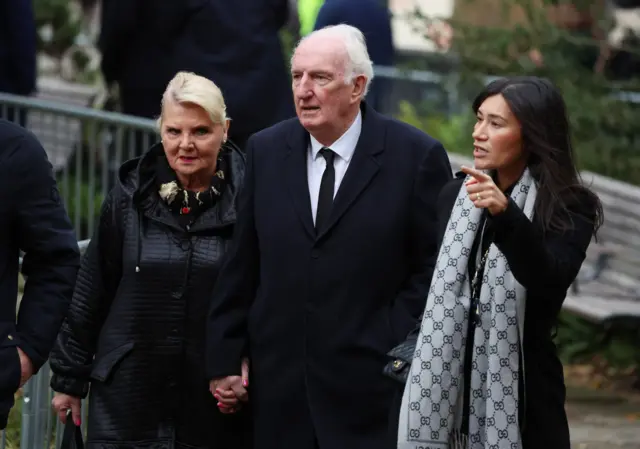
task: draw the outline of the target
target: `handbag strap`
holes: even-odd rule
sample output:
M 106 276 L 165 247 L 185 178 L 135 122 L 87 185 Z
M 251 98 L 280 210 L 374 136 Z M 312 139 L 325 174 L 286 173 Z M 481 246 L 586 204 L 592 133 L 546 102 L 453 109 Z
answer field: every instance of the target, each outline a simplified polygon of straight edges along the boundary
M 84 444 L 83 440 L 82 431 L 80 427 L 75 425 L 71 416 L 71 412 L 70 409 L 67 413 L 66 423 L 64 428 L 62 441 L 59 449 L 84 449 Z

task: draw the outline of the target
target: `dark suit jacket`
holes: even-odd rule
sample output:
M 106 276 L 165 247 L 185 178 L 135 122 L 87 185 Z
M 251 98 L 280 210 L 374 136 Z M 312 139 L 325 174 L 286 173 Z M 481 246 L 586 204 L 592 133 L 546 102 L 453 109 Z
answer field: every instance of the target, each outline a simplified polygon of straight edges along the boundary
M 387 434 L 394 383 L 381 374 L 387 358 L 385 354 L 413 328 L 424 306 L 437 251 L 436 200 L 442 186 L 453 177 L 447 155 L 440 143 L 411 126 L 383 116 L 363 104 L 363 128 L 356 150 L 335 199 L 328 227 L 317 236 L 312 219 L 306 170 L 309 135 L 296 119 L 286 121 L 253 135 L 248 144 L 246 182 L 240 201 L 236 233 L 214 293 L 208 324 L 208 377 L 215 378 L 238 373 L 242 355 L 251 355 L 250 401 L 254 412 L 256 449 L 284 448 L 313 449 L 316 437 L 322 449 L 387 449 Z
M 37 34 L 32 1 L 28 0 L 12 0 L 10 1 L 0 1 L 0 91 L 20 95 L 29 95 L 36 90 L 36 38 Z
M 378 0 L 326 0 L 318 12 L 314 29 L 320 29 L 327 26 L 343 23 L 351 25 L 357 28 L 364 34 L 367 44 L 367 48 L 372 61 L 375 65 L 392 66 L 394 62 L 394 49 L 391 22 L 392 15 L 386 5 Z M 374 86 L 378 81 L 377 79 L 373 82 Z
M 108 84 L 116 81 L 119 85 L 124 113 L 153 117 L 160 115 L 160 100 L 169 80 L 180 70 L 192 71 L 215 82 L 223 93 L 227 107 L 227 114 L 233 121 L 229 138 L 242 145 L 249 135 L 294 115 L 289 74 L 278 32 L 286 23 L 288 16 L 287 0 L 250 0 L 236 1 L 204 0 L 103 0 L 101 35 L 98 43 L 102 56 L 102 69 Z
M 524 368 L 524 384 L 520 385 L 520 404 L 526 405 L 521 409 L 520 422 L 524 449 L 568 449 L 570 445 L 569 427 L 565 410 L 565 388 L 562 365 L 553 340 L 553 330 L 568 290 L 575 279 L 584 260 L 594 230 L 595 208 L 592 200 L 581 193 L 577 199 L 568 205 L 567 211 L 570 215 L 574 227 L 566 232 L 550 231 L 543 233 L 537 220 L 530 221 L 518 206 L 511 200 L 503 214 L 488 218 L 484 241 L 492 241 L 506 258 L 515 277 L 527 290 L 523 344 Z M 438 201 L 438 212 L 441 236 L 444 236 L 449 218 L 465 176 L 459 172 L 458 177 L 443 188 Z M 477 236 L 470 258 L 473 263 L 479 241 Z
M 353 26 L 360 30 L 364 35 L 371 60 L 377 66 L 384 66 L 389 67 L 394 65 L 395 54 L 391 24 L 391 14 L 385 2 L 378 0 L 325 0 L 317 15 L 315 26 L 315 30 L 332 25 L 345 24 Z M 372 82 L 370 89 L 367 95 L 367 103 L 380 112 L 384 112 L 386 107 L 388 94 L 392 86 L 392 80 L 377 76 Z
M 80 262 L 80 254 L 74 230 L 60 198 L 51 165 L 43 148 L 32 133 L 15 124 L 0 119 L 0 430 L 6 426 L 9 411 L 14 404 L 14 393 L 18 390 L 21 374 L 20 362 L 16 346 L 20 347 L 29 358 L 36 371 L 45 363 L 68 308 Z M 17 320 L 16 313 L 20 251 L 25 252 L 22 268 L 23 275 L 27 278 Z

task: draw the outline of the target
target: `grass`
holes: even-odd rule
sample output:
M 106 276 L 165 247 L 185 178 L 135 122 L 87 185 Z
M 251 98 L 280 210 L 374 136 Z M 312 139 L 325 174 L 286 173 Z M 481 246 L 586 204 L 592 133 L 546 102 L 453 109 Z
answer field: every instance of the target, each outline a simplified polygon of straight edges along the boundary
M 10 412 L 7 426 L 5 430 L 6 438 L 6 449 L 18 449 L 20 446 L 20 438 L 22 407 L 22 390 L 15 394 L 15 404 Z
M 15 403 L 9 415 L 8 423 L 5 430 L 6 438 L 6 445 L 1 449 L 20 449 L 21 437 L 22 412 L 23 406 L 23 396 L 22 389 L 15 394 Z M 56 449 L 55 443 L 56 441 L 56 431 L 57 415 L 53 414 L 52 421 L 53 429 L 49 432 L 50 442 L 47 448 L 52 449 Z M 42 447 L 40 443 L 36 442 L 37 447 Z

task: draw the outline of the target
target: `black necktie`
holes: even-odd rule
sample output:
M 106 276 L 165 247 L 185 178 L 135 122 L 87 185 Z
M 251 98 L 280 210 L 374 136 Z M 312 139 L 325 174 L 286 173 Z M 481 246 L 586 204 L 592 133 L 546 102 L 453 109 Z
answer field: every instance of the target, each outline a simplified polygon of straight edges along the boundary
M 319 192 L 316 217 L 316 230 L 318 233 L 324 228 L 329 217 L 333 202 L 335 179 L 335 174 L 334 163 L 335 153 L 329 148 L 324 147 L 320 150 L 320 154 L 325 158 L 326 163 L 326 167 L 322 177 Z

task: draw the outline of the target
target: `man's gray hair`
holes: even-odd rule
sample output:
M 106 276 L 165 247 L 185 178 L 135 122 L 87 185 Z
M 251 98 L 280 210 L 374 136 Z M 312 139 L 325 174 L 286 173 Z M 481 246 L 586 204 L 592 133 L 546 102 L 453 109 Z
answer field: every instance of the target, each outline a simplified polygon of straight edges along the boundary
M 307 39 L 313 36 L 330 36 L 338 38 L 344 43 L 347 56 L 345 64 L 345 72 L 344 76 L 346 85 L 351 83 L 356 76 L 364 75 L 366 78 L 366 82 L 363 96 L 366 96 L 374 76 L 373 64 L 370 59 L 363 33 L 358 29 L 352 26 L 344 24 L 327 26 L 313 32 L 301 39 L 296 48 Z

